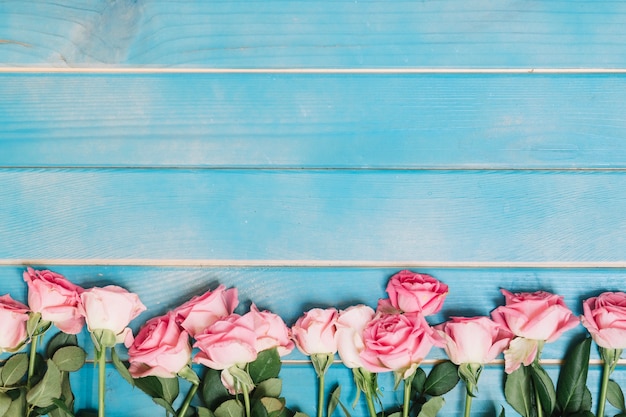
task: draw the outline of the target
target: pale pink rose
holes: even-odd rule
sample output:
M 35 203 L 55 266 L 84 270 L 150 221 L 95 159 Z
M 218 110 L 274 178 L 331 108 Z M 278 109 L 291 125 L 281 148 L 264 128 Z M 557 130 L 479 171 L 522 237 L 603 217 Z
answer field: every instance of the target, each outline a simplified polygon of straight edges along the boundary
M 190 362 L 192 349 L 189 340 L 189 334 L 179 327 L 175 320 L 174 314 L 171 312 L 165 315 L 153 318 L 146 322 L 139 331 L 128 351 L 128 357 L 130 365 L 129 372 L 135 378 L 154 376 L 166 378 L 172 378 Z
M 337 352 L 336 328 L 336 323 L 338 316 L 338 311 L 334 308 L 320 309 L 322 308 L 314 308 L 303 314 L 291 328 L 291 335 L 298 349 L 304 354 L 309 356 L 313 354 L 333 354 Z
M 336 335 L 338 353 L 344 365 L 349 368 L 362 368 L 363 364 L 360 357 L 360 353 L 364 350 L 365 346 L 363 340 L 363 332 L 368 323 L 372 320 L 375 314 L 374 310 L 370 307 L 365 305 L 355 305 L 339 312 L 338 319 L 336 325 L 337 330 Z
M 382 372 L 393 371 L 401 374 L 403 379 L 411 376 L 430 351 L 433 346 L 443 346 L 443 341 L 433 328 L 429 326 L 421 314 L 413 313 L 405 314 L 386 314 L 378 315 L 364 328 L 363 337 L 365 347 L 360 356 L 364 366 L 368 371 L 377 373 Z
M 8 351 L 11 352 L 19 349 L 26 341 L 27 336 L 26 323 L 29 318 L 29 308 L 25 305 L 12 299 L 10 294 L 0 296 L 0 353 Z
M 403 270 L 391 277 L 386 288 L 392 306 L 406 313 L 420 312 L 425 316 L 431 315 L 437 313 L 441 309 L 446 296 L 448 292 L 448 286 L 429 275 L 417 273 L 407 270 Z
M 581 317 L 582 325 L 587 329 L 598 346 L 609 349 L 626 349 L 626 293 L 622 292 L 604 292 L 598 296 L 587 299 L 583 303 L 583 316 Z
M 273 348 L 277 348 L 279 356 L 284 356 L 290 353 L 294 349 L 294 344 L 290 337 L 288 328 L 281 317 L 269 311 L 260 311 L 253 303 L 250 308 L 250 312 L 246 314 L 252 318 L 253 322 L 253 327 L 257 337 L 255 345 L 257 352 Z
M 58 328 L 65 333 L 70 334 L 76 334 L 80 333 L 85 323 L 84 318 L 79 311 L 80 295 L 83 289 L 67 280 L 63 275 L 47 270 L 38 270 L 28 267 L 23 274 L 24 281 L 28 284 L 28 303 L 31 311 L 41 314 L 42 320 L 51 322 Z
M 512 293 L 503 289 L 501 291 L 505 297 L 505 305 L 498 307 L 491 313 L 493 320 L 515 335 L 529 339 L 553 342 L 566 331 L 578 325 L 579 320 L 565 304 L 561 296 L 542 291 L 531 293 Z
M 103 287 L 93 287 L 81 293 L 81 307 L 82 313 L 85 317 L 88 328 L 90 332 L 97 330 L 108 330 L 112 332 L 116 335 L 116 342 L 120 343 L 124 342 L 127 347 L 131 345 L 133 340 L 131 329 L 127 327 L 134 318 L 147 309 L 141 302 L 137 294 L 129 292 L 123 288 L 111 285 Z
M 257 336 L 254 329 L 254 324 L 251 316 L 241 316 L 236 314 L 232 314 L 227 317 L 220 319 L 208 327 L 203 332 L 196 335 L 194 346 L 199 349 L 193 360 L 194 362 L 202 364 L 212 369 L 219 370 L 227 369 L 233 366 L 242 366 L 253 361 L 257 358 L 256 342 Z
M 510 332 L 504 329 L 499 325 L 487 317 L 473 317 L 469 318 L 461 317 L 451 317 L 449 321 L 434 327 L 444 339 L 446 344 L 444 348 L 450 360 L 454 363 L 458 365 L 465 363 L 478 364 L 485 364 L 494 360 L 508 345 L 513 336 Z
M 193 337 L 198 333 L 202 332 L 206 328 L 214 323 L 219 319 L 229 316 L 233 313 L 238 304 L 238 292 L 236 288 L 227 289 L 223 284 L 214 290 L 205 292 L 202 296 L 195 296 L 174 310 L 176 314 L 178 323 Z

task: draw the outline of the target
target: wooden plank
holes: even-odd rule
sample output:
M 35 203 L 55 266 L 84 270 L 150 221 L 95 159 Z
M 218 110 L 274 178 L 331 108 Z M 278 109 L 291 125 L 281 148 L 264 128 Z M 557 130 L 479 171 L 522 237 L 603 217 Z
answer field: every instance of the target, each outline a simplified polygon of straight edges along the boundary
M 398 169 L 446 168 L 626 168 L 626 122 L 622 116 L 626 111 L 626 74 L 602 75 L 384 74 L 138 74 L 44 75 L 0 74 L 0 167 L 72 166 L 119 166 L 307 168 L 389 168 Z
M 44 2 L 11 0 L 0 3 L 0 14 L 4 17 L 0 24 L 0 62 L 5 66 L 95 67 L 102 66 L 194 67 L 331 68 L 375 67 L 382 68 L 431 67 L 438 68 L 587 67 L 624 68 L 626 63 L 622 49 L 623 39 L 626 34 L 626 5 L 615 1 L 500 1 L 482 0 L 469 3 L 457 0 L 430 2 L 400 1 L 322 1 L 318 2 L 254 1 L 241 2 L 215 1 L 148 0 L 141 2 L 122 0 L 113 3 L 103 0 Z
M 624 240 L 626 178 L 621 171 L 461 171 L 239 170 L 77 169 L 0 169 L 0 237 L 0 259 L 77 259 L 228 260 L 403 261 L 441 262 L 620 262 L 626 259 Z

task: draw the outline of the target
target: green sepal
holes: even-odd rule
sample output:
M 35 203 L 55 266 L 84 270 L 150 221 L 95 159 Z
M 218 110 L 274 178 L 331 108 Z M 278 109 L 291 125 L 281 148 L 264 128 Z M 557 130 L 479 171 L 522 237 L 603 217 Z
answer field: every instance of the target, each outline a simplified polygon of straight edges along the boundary
M 52 323 L 48 321 L 41 320 L 41 313 L 37 312 L 32 312 L 29 314 L 29 318 L 26 323 L 27 333 L 31 338 L 39 336 L 43 334 L 51 327 Z
M 232 375 L 237 393 L 239 388 L 249 393 L 254 389 L 254 383 L 250 375 L 246 370 L 242 369 L 235 365 L 229 368 L 228 372 Z
M 106 348 L 114 347 L 117 343 L 117 339 L 116 334 L 112 331 L 108 329 L 96 329 L 91 332 L 91 336 L 96 352 L 97 357 L 105 352 Z
M 483 368 L 482 364 L 474 363 L 464 363 L 458 366 L 458 374 L 461 380 L 463 380 L 466 386 L 466 392 L 468 396 L 475 397 L 478 391 L 477 387 L 479 378 Z
M 623 349 L 611 349 L 607 348 L 599 347 L 600 356 L 604 363 L 609 365 L 609 375 L 612 373 L 617 365 L 622 353 Z
M 433 396 L 440 396 L 452 390 L 457 384 L 459 380 L 459 373 L 456 365 L 448 360 L 436 364 L 429 373 L 424 385 L 424 393 Z
M 196 373 L 191 367 L 187 365 L 187 366 L 183 367 L 178 373 L 178 377 L 179 376 L 194 385 L 199 385 L 200 383 L 200 379 Z
M 326 373 L 332 364 L 334 360 L 334 354 L 330 353 L 319 353 L 313 354 L 310 357 L 313 366 L 318 377 L 319 378 L 326 374 Z

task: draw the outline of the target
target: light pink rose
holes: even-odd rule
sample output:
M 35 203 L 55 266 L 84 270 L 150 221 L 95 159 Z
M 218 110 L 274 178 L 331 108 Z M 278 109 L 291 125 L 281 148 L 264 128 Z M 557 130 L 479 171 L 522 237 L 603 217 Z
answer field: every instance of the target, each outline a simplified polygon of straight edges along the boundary
M 294 349 L 294 344 L 289 335 L 289 330 L 282 318 L 274 313 L 267 311 L 260 311 L 253 303 L 250 308 L 250 312 L 246 314 L 252 318 L 254 330 L 257 336 L 255 346 L 257 352 L 273 348 L 277 348 L 279 356 L 284 356 L 290 353 Z
M 554 341 L 566 331 L 578 325 L 579 320 L 567 307 L 563 301 L 563 297 L 543 291 L 539 291 L 532 293 L 512 293 L 503 289 L 501 291 L 505 297 L 505 305 L 497 308 L 491 313 L 493 320 L 511 332 L 517 337 L 511 341 L 508 348 L 504 351 L 505 363 L 505 372 L 510 373 L 514 371 L 523 364 L 529 366 L 535 359 L 539 351 L 539 343 Z
M 26 341 L 27 336 L 26 323 L 29 318 L 29 308 L 20 302 L 13 300 L 9 294 L 0 296 L 0 353 L 8 351 L 10 352 L 18 350 Z
M 63 332 L 69 334 L 76 334 L 80 333 L 85 323 L 84 319 L 79 310 L 80 298 L 80 294 L 83 289 L 67 280 L 63 275 L 47 270 L 35 270 L 29 267 L 23 274 L 24 281 L 28 284 L 28 304 L 32 312 L 40 313 L 43 320 L 51 322 Z
M 431 315 L 437 313 L 441 309 L 446 296 L 448 292 L 448 286 L 439 281 L 430 275 L 417 273 L 407 270 L 403 270 L 391 277 L 386 288 L 392 306 L 406 313 L 420 312 L 425 316 Z
M 581 317 L 582 325 L 587 329 L 598 346 L 609 349 L 626 349 L 626 293 L 620 292 L 604 292 L 598 296 L 587 299 L 583 303 L 583 316 Z
M 314 308 L 303 314 L 291 328 L 292 337 L 298 349 L 304 354 L 309 356 L 315 354 L 333 354 L 337 352 L 336 329 L 336 323 L 338 316 L 338 311 L 334 308 L 320 309 L 322 308 Z
M 372 373 L 393 371 L 401 374 L 403 379 L 411 376 L 430 351 L 433 346 L 443 346 L 443 342 L 434 329 L 430 327 L 421 314 L 413 313 L 405 314 L 382 314 L 374 318 L 364 329 L 363 336 L 365 347 L 360 356 L 365 368 Z
M 374 310 L 370 307 L 365 305 L 356 305 L 340 311 L 336 325 L 337 331 L 336 330 L 337 347 L 339 355 L 344 365 L 349 368 L 362 368 L 363 364 L 360 357 L 360 353 L 364 350 L 365 346 L 363 340 L 363 332 L 368 323 L 372 320 L 375 314 Z
M 200 296 L 195 296 L 174 310 L 176 314 L 178 323 L 193 337 L 198 333 L 202 332 L 206 328 L 214 323 L 219 319 L 229 316 L 233 313 L 238 304 L 238 292 L 236 288 L 226 289 L 225 285 L 221 285 L 213 291 L 208 291 Z
M 84 291 L 81 295 L 82 307 L 82 313 L 85 317 L 88 328 L 92 333 L 95 330 L 108 330 L 113 332 L 116 336 L 116 343 L 124 342 L 127 347 L 131 345 L 133 340 L 131 329 L 127 327 L 131 321 L 147 308 L 139 300 L 138 295 L 130 292 L 120 287 L 111 285 L 103 287 L 94 287 Z
M 444 348 L 450 360 L 454 363 L 458 365 L 465 363 L 478 364 L 485 364 L 494 360 L 508 345 L 514 334 L 512 334 L 487 317 L 473 317 L 469 318 L 461 317 L 451 317 L 449 321 L 434 327 L 444 339 L 446 344 Z
M 219 370 L 224 370 L 234 366 L 242 366 L 253 361 L 257 358 L 256 342 L 257 336 L 255 332 L 253 320 L 251 316 L 241 316 L 236 314 L 232 314 L 227 317 L 220 319 L 208 327 L 203 332 L 196 335 L 196 341 L 193 346 L 200 350 L 195 356 L 193 361 L 204 365 L 212 369 Z
M 139 331 L 128 351 L 128 357 L 130 365 L 129 372 L 135 378 L 154 376 L 166 378 L 174 377 L 190 362 L 192 349 L 189 340 L 189 334 L 179 327 L 175 320 L 174 314 L 171 312 L 165 315 L 153 318 L 146 322 Z

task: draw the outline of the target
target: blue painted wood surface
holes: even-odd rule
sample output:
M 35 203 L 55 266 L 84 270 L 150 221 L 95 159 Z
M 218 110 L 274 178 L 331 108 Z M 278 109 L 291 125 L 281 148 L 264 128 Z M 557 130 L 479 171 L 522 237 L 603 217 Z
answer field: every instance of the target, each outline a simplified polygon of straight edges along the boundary
M 135 331 L 142 322 L 219 283 L 239 288 L 242 299 L 281 314 L 290 325 L 308 307 L 361 303 L 375 305 L 389 276 L 403 267 L 430 273 L 451 286 L 444 310 L 430 321 L 439 323 L 451 315 L 487 314 L 503 301 L 498 289 L 554 291 L 579 315 L 582 300 L 603 290 L 626 290 L 626 173 L 626 54 L 626 3 L 611 1 L 324 1 L 316 2 L 258 1 L 240 2 L 98 0 L 46 2 L 0 0 L 0 291 L 25 300 L 25 287 L 20 274 L 26 264 L 52 269 L 85 286 L 115 283 L 138 293 L 149 309 L 133 323 Z M 293 352 L 283 369 L 284 391 L 290 405 L 313 415 L 315 375 L 303 356 Z M 134 391 L 110 368 L 108 416 L 149 417 L 165 414 L 145 395 Z M 473 409 L 475 416 L 497 416 L 502 405 L 502 366 L 499 361 L 485 368 Z M 97 405 L 94 368 L 87 365 L 74 379 L 78 409 Z M 554 378 L 566 346 L 585 332 L 580 327 L 544 349 L 547 368 Z M 328 385 L 342 383 L 345 404 L 353 399 L 349 372 L 339 363 L 332 366 Z M 442 417 L 459 415 L 463 401 L 461 387 L 447 395 Z M 588 384 L 596 399 L 600 371 L 595 350 Z M 382 381 L 386 405 L 400 401 L 388 375 Z M 621 365 L 613 378 L 626 386 L 626 373 Z M 441 351 L 433 351 L 425 367 L 444 356 Z M 80 343 L 89 347 L 88 335 L 82 334 Z M 354 417 L 367 414 L 361 405 Z

